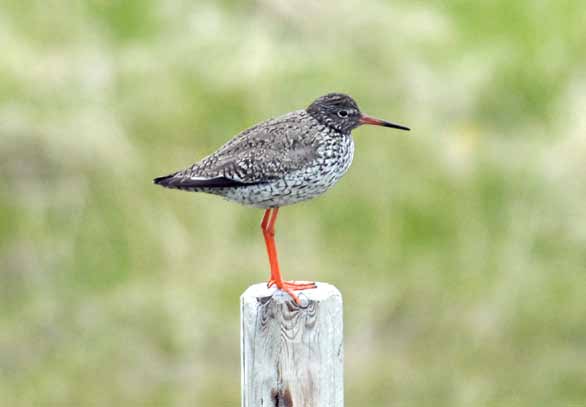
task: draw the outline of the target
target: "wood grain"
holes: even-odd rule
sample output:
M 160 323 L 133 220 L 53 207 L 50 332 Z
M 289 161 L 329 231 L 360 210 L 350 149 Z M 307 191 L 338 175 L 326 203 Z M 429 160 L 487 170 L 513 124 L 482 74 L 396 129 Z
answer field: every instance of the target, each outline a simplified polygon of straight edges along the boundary
M 299 306 L 292 301 L 288 295 L 262 284 L 253 285 L 246 290 L 241 297 L 241 321 L 242 407 L 343 407 L 343 331 L 342 296 L 334 286 L 324 283 L 318 283 L 318 288 L 298 293 L 304 305 Z

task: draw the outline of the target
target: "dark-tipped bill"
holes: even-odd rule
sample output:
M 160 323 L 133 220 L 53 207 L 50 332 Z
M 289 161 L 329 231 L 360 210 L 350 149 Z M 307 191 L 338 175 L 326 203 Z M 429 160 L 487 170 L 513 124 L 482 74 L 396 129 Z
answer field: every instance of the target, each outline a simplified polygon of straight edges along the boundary
M 376 125 L 386 127 L 399 129 L 408 131 L 411 129 L 407 127 L 397 124 L 396 124 L 379 119 L 372 117 L 363 114 L 359 120 L 360 124 Z

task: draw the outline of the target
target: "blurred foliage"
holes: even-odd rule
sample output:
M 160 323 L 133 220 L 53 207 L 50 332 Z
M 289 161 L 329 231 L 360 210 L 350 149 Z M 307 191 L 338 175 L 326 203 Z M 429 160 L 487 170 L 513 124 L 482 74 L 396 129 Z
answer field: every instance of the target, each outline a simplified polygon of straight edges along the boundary
M 365 112 L 413 127 L 411 136 L 379 128 L 357 129 L 355 162 L 347 177 L 325 197 L 283 210 L 278 229 L 280 256 L 286 278 L 326 280 L 338 286 L 345 296 L 347 406 L 555 406 L 582 405 L 586 399 L 586 115 L 586 8 L 579 1 L 342 1 L 338 2 L 286 1 L 39 1 L 3 0 L 0 9 L 0 368 L 0 406 L 75 405 L 236 405 L 240 404 L 238 296 L 249 284 L 267 278 L 268 268 L 258 225 L 262 211 L 232 205 L 216 197 L 168 191 L 152 186 L 151 179 L 200 159 L 240 130 L 256 122 L 304 106 L 326 91 L 342 91 L 353 95 Z

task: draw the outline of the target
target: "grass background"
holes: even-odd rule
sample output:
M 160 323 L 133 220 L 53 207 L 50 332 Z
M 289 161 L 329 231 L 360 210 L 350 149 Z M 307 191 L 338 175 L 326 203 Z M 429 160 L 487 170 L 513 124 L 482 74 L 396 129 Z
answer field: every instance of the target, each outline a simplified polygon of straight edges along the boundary
M 315 97 L 334 90 L 352 94 L 366 113 L 413 127 L 410 135 L 377 128 L 357 129 L 354 166 L 341 183 L 323 198 L 283 209 L 277 229 L 281 261 L 286 278 L 323 280 L 335 284 L 345 296 L 346 406 L 577 406 L 586 403 L 586 56 L 586 9 L 579 1 L 341 1 L 337 2 L 289 1 L 31 1 L 2 0 L 0 10 L 0 365 L 0 406 L 124 405 L 235 406 L 240 402 L 238 296 L 249 285 L 267 278 L 268 268 L 259 226 L 262 211 L 232 205 L 216 197 L 168 191 L 152 186 L 151 179 L 200 159 L 237 132 L 261 120 L 308 105 Z

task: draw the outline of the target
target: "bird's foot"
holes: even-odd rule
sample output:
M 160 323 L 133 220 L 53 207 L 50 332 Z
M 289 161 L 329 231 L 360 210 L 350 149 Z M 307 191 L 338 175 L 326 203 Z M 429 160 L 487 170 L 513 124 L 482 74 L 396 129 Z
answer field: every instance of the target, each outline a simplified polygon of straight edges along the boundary
M 316 282 L 302 281 L 283 281 L 280 287 L 279 284 L 276 280 L 270 280 L 266 283 L 268 288 L 275 286 L 281 289 L 286 287 L 287 288 L 298 291 L 317 288 Z
M 297 295 L 293 291 L 300 291 L 308 289 L 312 289 L 317 288 L 316 282 L 302 281 L 282 281 L 280 282 L 272 279 L 268 281 L 267 286 L 268 288 L 275 286 L 279 289 L 289 294 L 295 302 L 299 305 L 301 305 L 301 302 Z

